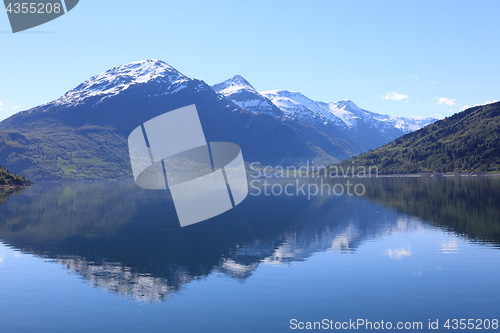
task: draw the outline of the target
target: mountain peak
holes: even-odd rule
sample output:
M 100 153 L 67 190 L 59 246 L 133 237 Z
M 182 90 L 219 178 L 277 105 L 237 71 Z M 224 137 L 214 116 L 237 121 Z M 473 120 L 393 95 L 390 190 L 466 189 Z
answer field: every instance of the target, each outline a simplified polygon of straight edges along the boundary
M 221 95 L 224 96 L 240 107 L 252 113 L 261 113 L 270 115 L 275 118 L 283 117 L 284 113 L 267 98 L 258 93 L 255 89 L 246 79 L 239 75 L 236 75 L 231 78 L 220 83 L 212 85 L 212 89 Z
M 359 108 L 355 103 L 348 99 L 343 99 L 345 100 L 340 100 L 334 103 L 339 108 L 348 110 L 353 111 L 359 109 Z
M 239 75 L 236 75 L 231 78 L 222 82 L 217 84 L 213 84 L 211 87 L 217 92 L 226 96 L 237 92 L 248 91 L 256 93 L 258 92 L 254 88 L 246 79 Z
M 138 61 L 115 67 L 112 68 L 96 76 L 97 77 L 101 76 L 105 74 L 109 74 L 123 76 L 132 76 L 136 78 L 145 78 L 145 77 L 149 79 L 153 76 L 159 76 L 163 74 L 170 73 L 181 74 L 171 66 L 163 61 L 154 59 L 149 59 L 147 60 Z
M 234 75 L 230 80 L 236 84 L 237 83 L 243 85 L 251 86 L 251 85 L 246 79 L 239 75 Z
M 176 86 L 181 85 L 191 79 L 181 73 L 174 68 L 163 61 L 154 59 L 148 59 L 114 67 L 92 77 L 81 84 L 74 89 L 69 91 L 54 103 L 59 104 L 77 104 L 90 97 L 99 96 L 105 98 L 116 95 L 134 85 L 146 83 L 150 82 L 154 82 L 168 86 Z

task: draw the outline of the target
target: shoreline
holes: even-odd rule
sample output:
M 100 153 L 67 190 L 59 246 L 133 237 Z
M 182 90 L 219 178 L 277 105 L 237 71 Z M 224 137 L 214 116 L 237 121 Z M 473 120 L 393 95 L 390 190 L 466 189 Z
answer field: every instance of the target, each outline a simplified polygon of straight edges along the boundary
M 374 177 L 379 178 L 385 177 L 388 178 L 396 178 L 400 177 L 405 178 L 439 178 L 444 177 L 442 178 L 449 177 L 500 177 L 500 173 L 417 173 L 415 174 L 380 174 Z
M 31 184 L 29 185 L 0 185 L 0 189 L 10 189 L 25 188 L 29 187 L 35 184 Z
M 405 174 L 381 174 L 362 177 L 344 175 L 336 177 L 320 177 L 314 176 L 292 177 L 259 177 L 255 178 L 247 174 L 247 178 L 254 179 L 333 179 L 352 178 L 359 179 L 382 178 L 437 178 L 460 177 L 500 177 L 500 173 L 439 173 L 427 173 Z M 90 180 L 84 179 L 77 180 L 73 179 L 44 180 L 41 182 L 89 182 L 96 181 L 94 182 L 109 181 L 132 180 L 134 179 L 125 178 L 123 179 L 94 179 Z M 0 185 L 0 189 L 26 188 L 35 185 L 35 183 L 28 185 Z
M 328 179 L 341 179 L 345 178 L 354 179 L 360 179 L 383 178 L 442 178 L 465 177 L 500 177 L 500 173 L 418 173 L 414 174 L 382 174 L 366 176 L 362 177 L 349 175 L 341 175 L 334 177 L 315 176 L 293 177 L 260 177 L 254 179 L 260 179 L 264 178 L 269 179 Z
M 359 179 L 382 178 L 443 178 L 466 177 L 500 177 L 500 173 L 459 173 L 455 174 L 441 173 L 419 173 L 415 174 L 381 174 L 362 177 L 354 176 L 350 176 L 326 177 L 303 177 L 301 178 L 322 179 L 335 179 L 346 178 Z M 289 178 L 295 178 L 294 176 Z

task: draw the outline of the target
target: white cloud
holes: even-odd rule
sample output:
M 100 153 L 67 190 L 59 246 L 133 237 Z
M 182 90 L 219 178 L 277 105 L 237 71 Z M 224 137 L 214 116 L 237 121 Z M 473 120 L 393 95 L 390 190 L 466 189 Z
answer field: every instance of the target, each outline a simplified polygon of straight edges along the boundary
M 409 78 L 414 79 L 412 78 L 417 79 L 419 78 L 415 75 L 416 76 L 409 76 Z
M 456 99 L 454 99 L 448 98 L 443 97 L 439 98 L 439 99 L 437 104 L 440 105 L 444 104 L 447 105 L 455 105 L 455 103 Z
M 21 107 L 19 106 L 15 106 L 14 105 L 13 110 L 19 109 Z
M 451 112 L 449 113 L 453 112 L 453 108 L 450 108 L 449 112 Z
M 436 84 L 439 82 L 431 80 L 431 83 Z
M 386 93 L 386 94 L 383 98 L 383 100 L 401 100 L 408 99 L 409 97 L 409 96 L 402 94 L 397 93 L 399 92 L 389 92 L 391 93 Z
M 0 101 L 0 110 L 3 110 L 2 104 L 3 106 L 3 101 Z
M 471 107 L 467 106 L 469 105 L 464 105 L 461 109 L 460 111 L 463 111 Z

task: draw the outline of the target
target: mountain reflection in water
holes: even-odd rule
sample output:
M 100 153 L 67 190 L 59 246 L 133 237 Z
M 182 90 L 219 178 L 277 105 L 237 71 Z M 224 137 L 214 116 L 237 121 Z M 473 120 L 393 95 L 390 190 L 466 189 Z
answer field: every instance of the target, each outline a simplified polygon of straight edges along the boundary
M 188 227 L 180 228 L 169 192 L 141 190 L 132 182 L 60 183 L 39 183 L 0 205 L 0 241 L 22 251 L 58 262 L 93 285 L 141 301 L 156 302 L 169 298 L 192 281 L 204 278 L 213 273 L 220 273 L 243 282 L 262 264 L 283 265 L 304 261 L 316 252 L 329 251 L 352 253 L 365 241 L 379 239 L 396 232 L 407 232 L 428 228 L 429 224 L 452 231 L 462 236 L 496 245 L 499 241 L 499 208 L 493 204 L 499 193 L 498 179 L 469 180 L 375 179 L 363 181 L 367 189 L 365 197 L 333 196 L 314 197 L 310 200 L 300 196 L 250 196 L 234 209 L 207 221 Z

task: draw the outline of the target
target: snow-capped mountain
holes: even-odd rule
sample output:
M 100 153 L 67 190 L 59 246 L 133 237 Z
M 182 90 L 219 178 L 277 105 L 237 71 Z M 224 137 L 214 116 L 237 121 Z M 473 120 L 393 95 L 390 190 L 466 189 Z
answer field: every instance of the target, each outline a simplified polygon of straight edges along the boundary
M 310 123 L 312 125 L 318 124 L 318 122 L 327 123 L 332 123 L 343 129 L 347 129 L 343 121 L 333 114 L 318 106 L 317 103 L 298 92 L 292 92 L 284 90 L 277 90 L 264 92 L 260 94 L 266 97 L 282 110 L 283 110 L 288 117 L 293 119 L 300 120 Z
M 298 165 L 307 161 L 315 161 L 324 165 L 335 163 L 384 144 L 422 125 L 426 120 L 420 122 L 401 117 L 391 117 L 363 110 L 348 101 L 332 103 L 315 102 L 298 93 L 279 91 L 259 94 L 249 82 L 239 76 L 210 87 L 204 81 L 187 77 L 165 62 L 158 60 L 145 60 L 114 67 L 90 78 L 56 100 L 16 114 L 0 123 L 0 165 L 17 170 L 30 179 L 112 179 L 130 177 L 131 172 L 128 151 L 127 138 L 131 131 L 147 121 L 166 112 L 192 104 L 196 104 L 206 140 L 213 142 L 233 142 L 239 145 L 244 152 L 246 161 L 257 161 L 264 165 Z M 96 164 L 74 162 L 83 160 L 101 161 Z
M 211 86 L 219 95 L 230 100 L 235 104 L 248 111 L 255 114 L 267 114 L 292 127 L 299 131 L 301 136 L 307 141 L 315 142 L 317 138 L 322 137 L 342 147 L 348 154 L 356 155 L 366 150 L 358 142 L 339 128 L 336 124 L 343 124 L 343 122 L 330 113 L 324 111 L 321 113 L 311 109 L 292 99 L 283 96 L 279 98 L 279 101 L 272 96 L 265 96 L 259 93 L 255 89 L 249 82 L 239 75 L 237 75 L 232 78 L 220 83 Z M 307 132 L 297 128 L 297 124 L 304 124 L 308 128 Z M 328 150 L 327 146 L 321 148 Z
M 342 128 L 350 130 L 354 130 L 359 126 L 361 122 L 370 122 L 376 127 L 381 128 L 385 127 L 396 128 L 407 133 L 421 128 L 437 120 L 436 118 L 421 118 L 394 116 L 373 112 L 359 108 L 355 103 L 350 100 L 343 100 L 335 102 L 328 102 L 314 101 L 298 92 L 292 92 L 284 90 L 272 91 L 262 92 L 261 95 L 267 97 L 276 105 L 290 114 L 299 113 L 303 111 L 304 107 L 320 115 L 324 118 Z M 381 121 L 381 125 L 376 123 Z
M 229 99 L 241 107 L 255 113 L 266 113 L 282 120 L 292 120 L 301 122 L 321 128 L 323 125 L 332 124 L 359 142 L 364 149 L 368 150 L 382 145 L 410 132 L 417 130 L 434 122 L 436 118 L 421 118 L 391 116 L 362 109 L 348 99 L 335 102 L 327 102 L 315 101 L 300 93 L 284 90 L 277 90 L 258 93 L 249 82 L 240 76 L 235 76 L 233 78 L 211 86 L 215 91 Z M 271 112 L 274 105 L 282 111 L 282 116 L 277 115 L 276 112 Z
M 285 110 L 290 114 L 303 112 L 304 107 L 323 117 L 343 130 L 354 138 L 367 150 L 372 149 L 387 143 L 405 134 L 419 129 L 436 121 L 436 118 L 425 118 L 421 119 L 410 117 L 391 116 L 384 114 L 373 112 L 360 108 L 353 102 L 349 100 L 343 100 L 335 102 L 328 102 L 314 101 L 300 93 L 283 90 L 279 91 L 274 91 L 262 92 L 261 94 L 269 99 L 283 110 Z
M 333 114 L 342 120 L 349 129 L 356 129 L 360 122 L 371 122 L 377 127 L 383 129 L 384 127 L 395 128 L 400 130 L 406 133 L 417 130 L 430 124 L 437 120 L 437 118 L 419 118 L 413 117 L 391 116 L 384 114 L 368 111 L 360 108 L 348 99 L 335 102 L 314 102 L 321 108 Z M 380 121 L 380 124 L 375 124 Z
M 58 105 L 65 104 L 78 104 L 89 98 L 96 97 L 101 97 L 101 101 L 105 99 L 119 94 L 134 86 L 150 82 L 155 82 L 165 87 L 161 94 L 173 94 L 187 87 L 187 84 L 191 79 L 181 73 L 166 63 L 159 60 L 151 59 L 149 60 L 133 62 L 125 65 L 114 67 L 87 80 L 55 101 L 53 102 Z
M 276 118 L 284 117 L 283 111 L 277 107 L 267 98 L 258 93 L 249 82 L 239 75 L 237 75 L 232 78 L 211 86 L 214 90 L 224 96 L 231 96 L 231 101 L 240 107 L 250 112 L 255 113 L 269 114 Z
M 245 109 L 215 91 L 203 81 L 187 77 L 163 61 L 155 60 L 145 60 L 112 68 L 90 78 L 58 99 L 16 114 L 0 123 L 0 165 L 17 170 L 30 179 L 113 179 L 130 177 L 131 173 L 127 139 L 132 130 L 149 120 L 166 112 L 192 104 L 196 105 L 207 142 L 235 142 L 244 151 L 245 161 L 256 161 L 264 165 L 297 165 L 311 161 L 325 165 L 334 163 L 363 152 L 363 148 L 351 138 L 329 126 L 321 129 L 285 117 L 284 113 L 267 98 L 257 93 L 249 83 L 237 77 L 225 83 L 223 90 L 230 91 L 236 102 L 239 95 Z M 103 161 L 96 164 L 77 163 L 82 160 Z
M 405 134 L 419 129 L 432 123 L 438 119 L 434 118 L 420 118 L 391 116 L 362 109 L 350 100 L 343 100 L 335 102 L 328 102 L 314 101 L 298 92 L 292 92 L 284 90 L 279 91 L 274 91 L 262 92 L 261 94 L 269 99 L 288 114 L 295 114 L 303 112 L 305 108 L 321 116 L 337 126 L 362 142 L 367 149 L 371 149 L 391 141 Z

